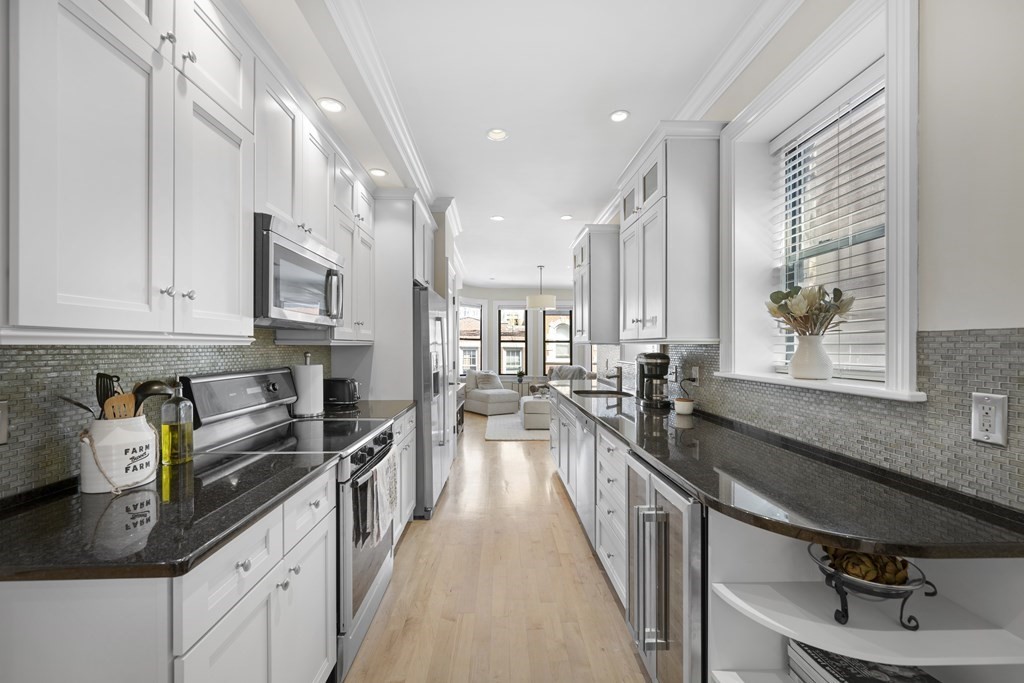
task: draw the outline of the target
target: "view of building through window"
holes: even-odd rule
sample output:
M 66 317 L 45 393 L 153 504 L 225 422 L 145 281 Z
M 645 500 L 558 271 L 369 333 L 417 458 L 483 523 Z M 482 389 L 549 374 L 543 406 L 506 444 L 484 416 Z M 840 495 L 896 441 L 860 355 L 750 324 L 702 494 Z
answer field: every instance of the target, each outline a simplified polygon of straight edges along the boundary
M 572 363 L 572 311 L 543 311 L 543 330 L 544 334 L 543 343 L 544 370 L 545 376 L 549 373 L 552 367 L 559 365 L 568 365 Z
M 498 309 L 498 340 L 499 374 L 515 374 L 521 370 L 527 371 L 528 367 L 527 350 L 527 318 L 525 309 Z
M 482 342 L 481 331 L 481 321 L 482 305 L 461 305 L 459 311 L 459 340 L 460 374 L 465 375 L 468 370 L 480 370 L 481 346 Z

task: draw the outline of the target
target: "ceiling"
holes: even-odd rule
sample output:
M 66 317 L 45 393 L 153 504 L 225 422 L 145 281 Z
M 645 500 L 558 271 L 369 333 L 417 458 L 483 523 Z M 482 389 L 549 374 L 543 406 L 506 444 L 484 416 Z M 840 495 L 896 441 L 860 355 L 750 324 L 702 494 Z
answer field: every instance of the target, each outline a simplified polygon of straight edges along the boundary
M 489 0 L 362 0 L 358 17 L 365 22 L 365 35 L 352 35 L 351 23 L 338 20 L 361 0 L 240 0 L 274 48 L 313 96 L 337 92 L 354 106 L 331 120 L 363 165 L 396 170 L 387 180 L 421 186 L 429 197 L 455 197 L 463 232 L 455 242 L 465 267 L 465 284 L 486 287 L 536 287 L 538 265 L 545 265 L 545 285 L 555 288 L 572 286 L 569 244 L 585 223 L 596 220 L 615 196 L 617 178 L 660 120 L 673 118 L 733 43 L 754 20 L 761 0 L 523 0 L 504 4 Z M 381 80 L 357 73 L 352 53 L 367 54 L 365 45 L 347 45 L 357 40 L 370 44 L 393 88 L 396 107 L 383 106 L 371 93 Z M 509 131 L 506 142 L 490 142 L 485 133 L 495 127 Z M 625 122 L 613 124 L 608 115 L 619 108 L 632 112 Z M 397 111 L 404 126 L 395 143 L 396 127 L 386 114 Z M 410 147 L 421 165 L 409 172 Z

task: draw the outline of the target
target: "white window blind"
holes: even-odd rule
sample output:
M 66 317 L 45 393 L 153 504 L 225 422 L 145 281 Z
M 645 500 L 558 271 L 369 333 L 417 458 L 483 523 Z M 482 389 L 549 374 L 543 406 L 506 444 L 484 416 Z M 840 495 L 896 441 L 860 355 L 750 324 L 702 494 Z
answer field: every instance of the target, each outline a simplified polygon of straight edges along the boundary
M 780 289 L 810 285 L 824 285 L 830 292 L 835 286 L 857 299 L 846 323 L 826 335 L 825 346 L 834 363 L 834 377 L 885 382 L 886 342 L 886 197 L 885 100 L 884 86 L 879 84 L 840 105 L 826 119 L 777 151 L 777 212 L 773 222 L 773 243 L 777 258 Z M 783 373 L 796 347 L 796 335 L 781 329 L 775 348 L 776 369 Z

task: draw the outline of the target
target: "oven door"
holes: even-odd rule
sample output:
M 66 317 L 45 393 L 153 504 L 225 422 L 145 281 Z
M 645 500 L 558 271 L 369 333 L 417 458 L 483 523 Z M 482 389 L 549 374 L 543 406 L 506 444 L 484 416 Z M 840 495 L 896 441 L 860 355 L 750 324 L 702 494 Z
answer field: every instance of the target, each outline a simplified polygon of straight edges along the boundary
M 342 318 L 343 269 L 337 262 L 337 256 L 325 248 L 315 251 L 292 241 L 272 230 L 263 230 L 258 238 L 256 269 L 255 315 L 257 322 L 275 327 L 335 327 Z
M 351 560 L 350 570 L 351 583 L 350 606 L 353 623 L 360 620 L 364 606 L 378 576 L 391 556 L 393 523 L 390 517 L 385 527 L 375 531 L 373 508 L 378 495 L 382 495 L 387 483 L 379 480 L 384 474 L 383 462 L 391 450 L 390 445 L 375 455 L 370 465 L 364 468 L 349 482 L 348 511 L 350 517 L 348 521 L 351 535 L 348 548 Z

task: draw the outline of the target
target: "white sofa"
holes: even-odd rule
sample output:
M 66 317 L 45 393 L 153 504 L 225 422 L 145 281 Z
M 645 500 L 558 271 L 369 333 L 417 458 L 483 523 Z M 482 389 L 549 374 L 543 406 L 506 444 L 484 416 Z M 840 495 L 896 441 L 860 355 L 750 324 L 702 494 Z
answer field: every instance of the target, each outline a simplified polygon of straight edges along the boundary
M 469 370 L 466 377 L 466 387 L 465 410 L 478 414 L 489 415 L 512 414 L 518 412 L 520 395 L 518 391 L 506 389 L 482 389 L 477 386 L 477 371 Z

